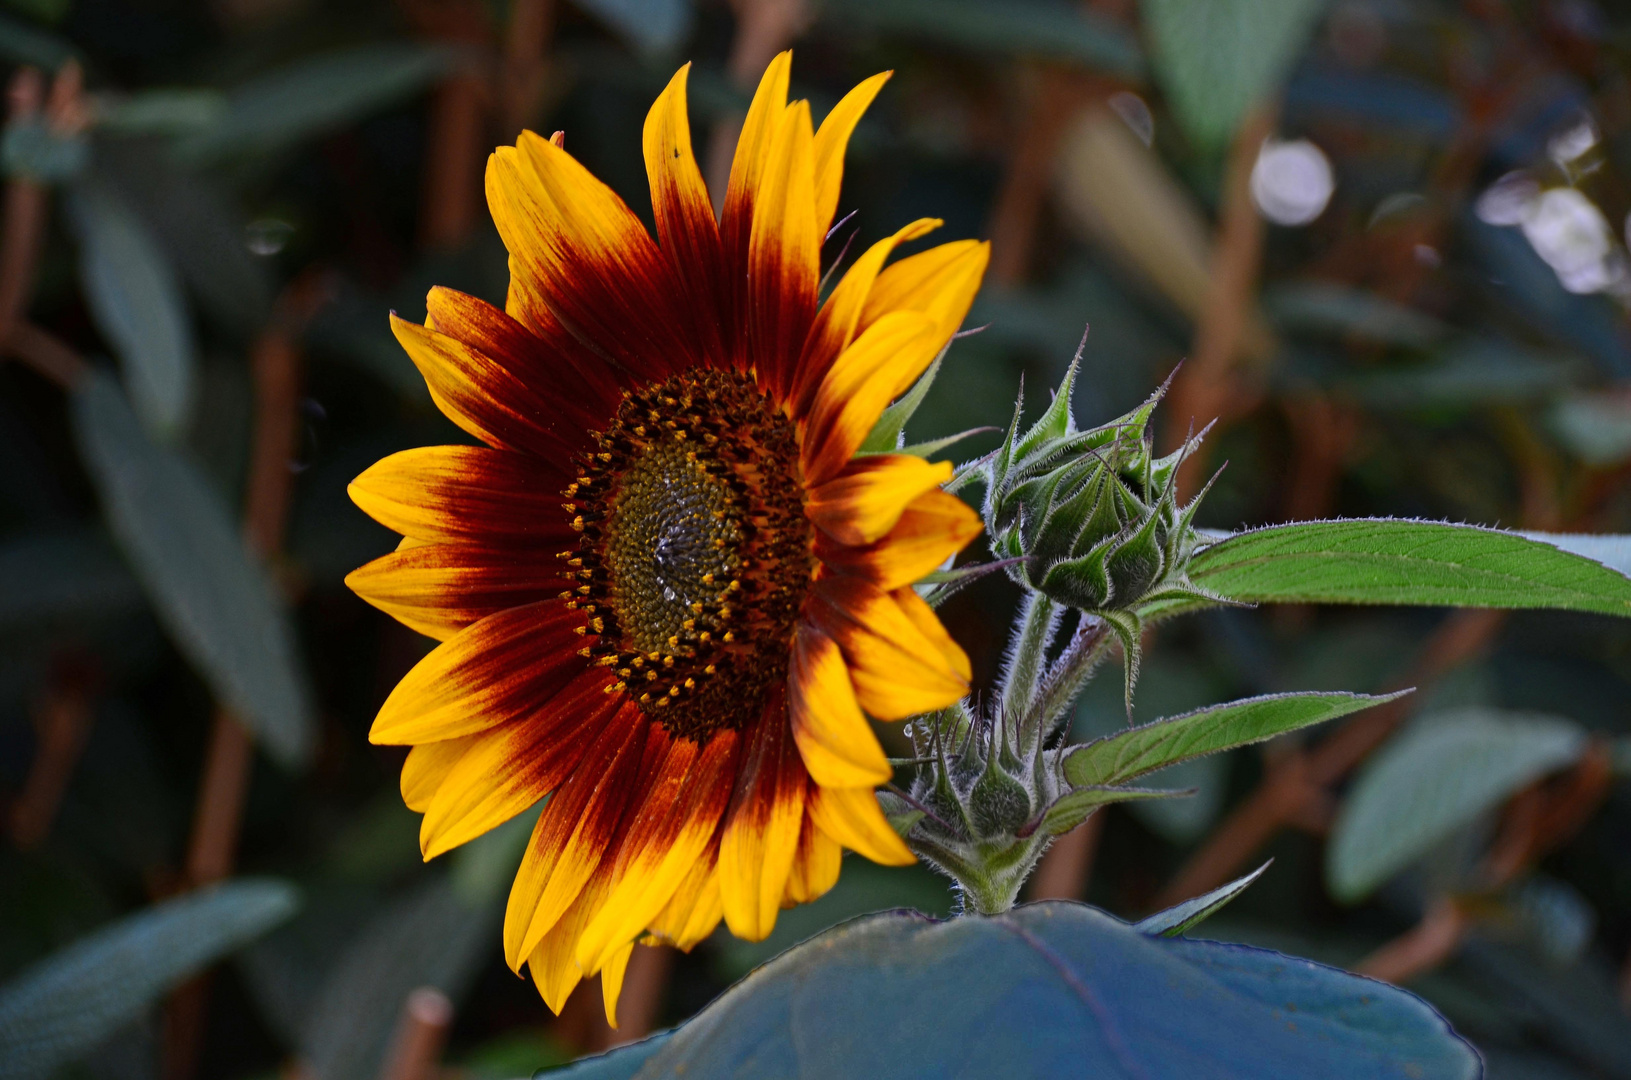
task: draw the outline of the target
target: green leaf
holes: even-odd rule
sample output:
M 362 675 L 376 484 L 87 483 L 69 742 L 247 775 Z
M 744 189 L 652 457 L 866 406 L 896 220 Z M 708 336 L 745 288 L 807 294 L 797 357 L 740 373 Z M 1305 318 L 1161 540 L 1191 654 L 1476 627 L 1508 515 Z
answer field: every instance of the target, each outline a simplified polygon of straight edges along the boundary
M 123 918 L 41 961 L 0 989 L 0 1071 L 10 1080 L 46 1077 L 91 1049 L 191 975 L 288 918 L 298 905 L 294 887 L 280 881 L 244 879 L 190 893 Z
M 821 11 L 826 20 L 851 30 L 857 23 L 874 30 L 931 41 L 979 53 L 1017 54 L 1071 61 L 1130 78 L 1142 76 L 1145 64 L 1140 47 L 1120 25 L 1108 18 L 1071 6 L 1022 0 L 993 3 L 986 0 L 825 0 Z
M 1631 576 L 1631 536 L 1620 534 L 1577 534 L 1534 532 L 1525 531 L 1518 535 L 1597 562 L 1623 575 Z
M 226 108 L 215 125 L 180 144 L 179 151 L 193 161 L 213 161 L 238 154 L 275 152 L 297 142 L 343 127 L 418 92 L 453 67 L 454 55 L 443 48 L 406 44 L 382 44 L 359 47 L 300 61 L 241 86 L 229 93 Z
M 14 64 L 38 67 L 53 72 L 71 59 L 79 58 L 80 54 L 73 44 L 59 35 L 41 30 L 22 21 L 8 16 L 0 16 L 0 57 Z
M 1275 92 L 1302 50 L 1325 3 L 1321 0 L 1160 0 L 1141 0 L 1140 8 L 1157 77 L 1190 138 L 1201 148 L 1215 151 L 1227 145 L 1250 108 Z
M 1115 785 L 1180 761 L 1252 743 L 1391 701 L 1405 692 L 1376 696 L 1339 692 L 1309 692 L 1259 696 L 1210 707 L 1143 725 L 1075 748 L 1063 760 L 1064 775 L 1073 786 Z
M 193 662 L 221 700 L 250 727 L 274 757 L 291 767 L 305 761 L 314 738 L 311 707 L 290 628 L 266 571 L 250 556 L 220 499 L 188 460 L 148 440 L 111 377 L 94 371 L 73 394 L 72 419 L 76 443 L 98 492 L 111 529 L 176 645 Z
M 1393 740 L 1368 762 L 1351 788 L 1339 812 L 1327 850 L 1326 877 L 1333 894 L 1343 901 L 1356 902 L 1440 843 L 1535 780 L 1575 762 L 1585 748 L 1586 736 L 1579 724 L 1552 716 L 1471 709 L 1424 718 Z
M 188 307 L 174 268 L 144 222 L 106 185 L 93 182 L 75 186 L 67 207 L 80 243 L 79 271 L 86 298 L 99 329 L 115 350 L 130 397 L 149 430 L 171 441 L 184 432 L 196 392 L 196 353 Z
M 1075 788 L 1056 799 L 1044 815 L 1040 828 L 1043 832 L 1053 835 L 1060 835 L 1078 826 L 1098 808 L 1112 803 L 1184 797 L 1194 794 L 1193 789 L 1151 789 L 1105 786 Z
M 1084 904 L 1044 901 L 997 916 L 934 921 L 909 913 L 888 913 L 851 921 L 762 966 L 673 1033 L 546 1076 L 593 1080 L 705 1077 L 999 1076 L 1011 1080 L 1064 1076 L 1286 1080 L 1404 1077 L 1469 1080 L 1482 1072 L 1478 1056 L 1431 1007 L 1407 992 L 1322 965 L 1240 945 L 1153 936 Z
M 900 447 L 898 453 L 916 456 L 927 459 L 931 458 L 948 448 L 972 436 L 999 430 L 993 427 L 983 426 L 969 429 L 949 436 Z
M 1227 905 L 1260 877 L 1274 863 L 1271 858 L 1253 872 L 1204 894 L 1148 917 L 1135 924 L 1135 929 L 1150 936 L 1173 937 L 1183 934 Z
M 1336 336 L 1357 335 L 1373 341 L 1419 349 L 1427 348 L 1447 336 L 1450 331 L 1446 324 L 1432 316 L 1374 293 L 1326 282 L 1301 282 L 1266 291 L 1264 301 L 1266 310 L 1282 328 Z
M 1631 579 L 1590 559 L 1562 550 L 1559 538 L 1541 543 L 1519 534 L 1466 525 L 1392 519 L 1358 519 L 1290 524 L 1234 534 L 1198 553 L 1190 564 L 1190 578 L 1197 584 L 1236 601 L 1251 602 L 1379 604 L 1506 608 L 1555 608 L 1631 616 Z
M 103 618 L 141 608 L 140 588 L 104 534 L 88 529 L 69 531 L 52 531 L 22 536 L 0 544 L 0 633 L 39 629 L 57 619 Z
M 945 353 L 944 348 L 906 394 L 887 408 L 860 447 L 861 453 L 895 453 L 900 446 L 906 423 L 911 419 L 927 394 L 939 372 Z
M 147 90 L 105 103 L 99 109 L 98 126 L 101 130 L 121 135 L 185 135 L 205 130 L 219 123 L 227 108 L 227 99 L 218 91 L 193 88 Z

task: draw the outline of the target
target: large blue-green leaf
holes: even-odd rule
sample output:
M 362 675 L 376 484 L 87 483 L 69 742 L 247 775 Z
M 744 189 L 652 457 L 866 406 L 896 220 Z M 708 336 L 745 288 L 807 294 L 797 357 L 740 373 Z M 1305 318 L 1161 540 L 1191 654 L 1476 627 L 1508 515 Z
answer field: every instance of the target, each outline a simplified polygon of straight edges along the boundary
M 1206 150 L 1226 146 L 1248 109 L 1272 94 L 1289 72 L 1324 6 L 1322 0 L 1144 0 L 1139 4 L 1150 45 L 1152 63 L 1177 116 L 1192 140 Z
M 189 460 L 147 439 L 114 381 L 97 371 L 85 379 L 71 400 L 73 428 L 80 453 L 98 490 L 110 527 L 169 633 L 219 696 L 254 732 L 274 757 L 291 766 L 304 761 L 313 740 L 311 706 L 290 628 L 269 576 L 248 552 L 221 501 Z
M 175 269 L 144 221 L 106 184 L 91 181 L 74 187 L 68 205 L 80 246 L 79 273 L 87 301 L 98 327 L 120 361 L 124 381 L 139 415 L 151 431 L 172 440 L 184 433 L 196 391 L 196 351 L 188 307 Z
M 1514 533 L 1466 525 L 1395 519 L 1359 519 L 1300 523 L 1236 533 L 1199 552 L 1191 564 L 1190 577 L 1199 585 L 1231 599 L 1249 602 L 1376 604 L 1504 608 L 1555 608 L 1631 616 L 1631 578 L 1594 560 L 1565 550 L 1566 538 L 1542 542 Z
M 579 6 L 595 14 L 641 51 L 648 53 L 668 53 L 680 45 L 689 35 L 694 20 L 690 0 L 576 0 Z
M 1341 807 L 1327 848 L 1326 879 L 1338 899 L 1356 901 L 1451 835 L 1538 778 L 1576 761 L 1586 745 L 1586 734 L 1578 724 L 1557 717 L 1472 709 L 1426 717 L 1394 740 L 1366 764 Z
M 269 153 L 348 124 L 418 92 L 449 69 L 454 57 L 444 48 L 408 44 L 376 44 L 305 59 L 236 88 L 227 96 L 227 105 L 214 124 L 180 145 L 181 153 L 195 161 L 214 160 L 241 153 Z
M 1151 936 L 1087 905 L 1047 901 L 994 917 L 965 917 L 942 923 L 898 911 L 846 923 L 760 968 L 675 1032 L 553 1074 L 578 1080 L 622 1078 L 942 1077 L 1247 1078 L 1251 1080 L 1373 1078 L 1456 1080 L 1480 1075 L 1479 1058 L 1428 1005 L 1406 992 L 1319 964 L 1245 946 Z
M 120 920 L 48 957 L 0 989 L 0 1075 L 8 1080 L 47 1077 L 138 1016 L 160 996 L 204 966 L 239 947 L 286 919 L 298 905 L 293 887 L 274 880 L 240 880 L 188 894 Z

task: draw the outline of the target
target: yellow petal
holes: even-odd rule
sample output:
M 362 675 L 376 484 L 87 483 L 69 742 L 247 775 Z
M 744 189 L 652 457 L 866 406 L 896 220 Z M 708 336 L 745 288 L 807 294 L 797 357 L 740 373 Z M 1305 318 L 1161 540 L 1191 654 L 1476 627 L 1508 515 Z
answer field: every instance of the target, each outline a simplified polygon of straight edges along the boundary
M 989 243 L 975 241 L 961 241 L 942 245 L 900 260 L 882 271 L 869 292 L 860 322 L 864 328 L 893 311 L 922 311 L 933 319 L 942 346 L 960 326 L 977 292 L 989 259 Z M 905 391 L 911 383 L 905 382 L 897 389 L 897 394 Z
M 427 809 L 442 783 L 464 754 L 483 736 L 476 734 L 454 739 L 422 744 L 411 748 L 404 763 L 400 779 L 400 787 L 405 805 L 411 810 L 422 813 Z
M 965 682 L 972 679 L 972 669 L 967 655 L 949 635 L 933 609 L 911 587 L 903 587 L 895 590 L 890 594 L 902 611 L 926 640 L 934 644 L 951 668 L 958 673 Z
M 722 229 L 727 247 L 732 250 L 739 244 L 745 249 L 761 179 L 782 114 L 785 110 L 792 54 L 790 50 L 778 54 L 767 67 L 759 83 L 741 130 L 734 155 L 722 212 Z
M 841 572 L 860 576 L 889 591 L 917 582 L 983 532 L 983 525 L 977 513 L 959 498 L 937 488 L 920 495 L 909 504 L 894 527 L 884 537 L 866 546 L 848 546 L 818 535 L 816 552 L 825 564 Z
M 726 921 L 735 935 L 751 941 L 763 940 L 774 927 L 799 836 L 808 776 L 793 744 L 784 706 L 768 709 L 755 734 L 747 737 L 746 757 L 721 838 L 718 870 L 722 905 Z
M 807 808 L 801 831 L 798 850 L 789 876 L 783 903 L 785 907 L 811 902 L 828 892 L 838 879 L 841 867 L 842 851 L 840 844 L 818 828 L 810 816 Z
M 850 136 L 863 115 L 892 73 L 887 71 L 868 78 L 849 91 L 827 115 L 815 137 L 815 190 L 816 224 L 824 235 L 831 226 L 839 199 L 845 153 Z
M 870 788 L 832 788 L 818 787 L 811 792 L 809 804 L 810 816 L 819 829 L 842 845 L 875 862 L 886 865 L 909 865 L 916 859 L 889 823 Z
M 837 644 L 819 630 L 802 622 L 796 629 L 788 677 L 788 701 L 794 739 L 813 782 L 826 786 L 872 786 L 889 781 L 893 771 L 857 702 L 846 665 Z
M 617 1006 L 627 967 L 634 948 L 634 942 L 631 941 L 613 952 L 601 969 L 603 1000 L 606 1019 L 609 1026 L 614 1029 L 618 1027 L 616 1015 Z
M 859 703 L 870 715 L 886 721 L 949 706 L 966 694 L 969 680 L 961 674 L 961 666 L 946 655 L 940 642 L 927 636 L 902 609 L 894 597 L 855 577 L 833 577 L 818 581 L 803 616 L 840 644 Z
M 854 459 L 836 478 L 809 490 L 805 511 L 811 521 L 840 544 L 861 545 L 875 542 L 893 530 L 907 509 L 921 496 L 951 479 L 954 471 L 949 462 L 932 463 L 912 455 L 878 454 Z
M 874 322 L 836 359 L 817 390 L 801 441 L 801 462 L 808 485 L 817 486 L 831 480 L 850 461 L 896 393 L 896 386 L 904 377 L 909 382 L 927 368 L 940 348 L 933 319 L 919 312 L 897 312 Z

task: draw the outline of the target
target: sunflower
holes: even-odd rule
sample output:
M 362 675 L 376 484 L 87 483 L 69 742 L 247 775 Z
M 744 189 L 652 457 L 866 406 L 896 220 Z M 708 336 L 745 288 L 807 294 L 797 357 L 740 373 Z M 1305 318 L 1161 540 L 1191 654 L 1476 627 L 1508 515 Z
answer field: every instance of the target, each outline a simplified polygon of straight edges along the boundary
M 943 488 L 952 466 L 903 453 L 857 453 L 887 404 L 907 389 L 943 349 L 964 318 L 987 263 L 987 244 L 956 241 L 889 262 L 892 250 L 941 224 L 920 219 L 864 252 L 820 303 L 818 254 L 835 214 L 847 139 L 889 73 L 861 82 L 814 130 L 807 101 L 787 102 L 790 53 L 767 68 L 745 121 L 717 221 L 692 150 L 683 67 L 650 109 L 642 137 L 658 240 L 618 197 L 553 141 L 529 133 L 490 156 L 485 179 L 490 208 L 511 260 L 505 310 L 447 289 L 431 290 L 425 325 L 391 321 L 443 413 L 482 444 L 415 448 L 384 458 L 353 481 L 349 493 L 362 510 L 405 537 L 396 551 L 353 572 L 346 581 L 362 598 L 440 643 L 394 687 L 370 730 L 373 743 L 411 746 L 400 779 L 406 805 L 422 813 L 421 846 L 427 860 L 476 837 L 547 798 L 509 895 L 503 935 L 508 964 L 529 969 L 544 999 L 557 1013 L 579 979 L 600 972 L 609 1020 L 636 941 L 691 947 L 724 921 L 741 938 L 763 939 L 784 907 L 814 899 L 835 883 L 844 847 L 884 864 L 912 861 L 872 792 L 892 771 L 866 719 L 892 720 L 955 703 L 968 690 L 969 661 L 911 586 L 980 533 L 978 516 Z

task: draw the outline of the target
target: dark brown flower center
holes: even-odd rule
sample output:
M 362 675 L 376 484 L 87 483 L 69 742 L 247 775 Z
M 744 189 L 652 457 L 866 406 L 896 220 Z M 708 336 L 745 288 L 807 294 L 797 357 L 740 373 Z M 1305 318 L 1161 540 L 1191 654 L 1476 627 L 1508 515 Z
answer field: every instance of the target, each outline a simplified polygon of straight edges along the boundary
M 745 376 L 713 371 L 676 377 L 628 394 L 607 430 L 595 435 L 597 449 L 581 461 L 581 474 L 565 493 L 582 537 L 576 550 L 562 553 L 579 584 L 568 600 L 586 613 L 586 655 L 615 670 L 620 686 L 674 735 L 703 741 L 719 728 L 743 728 L 756 719 L 769 689 L 786 674 L 792 629 L 815 568 L 812 529 L 803 513 L 795 428 Z

